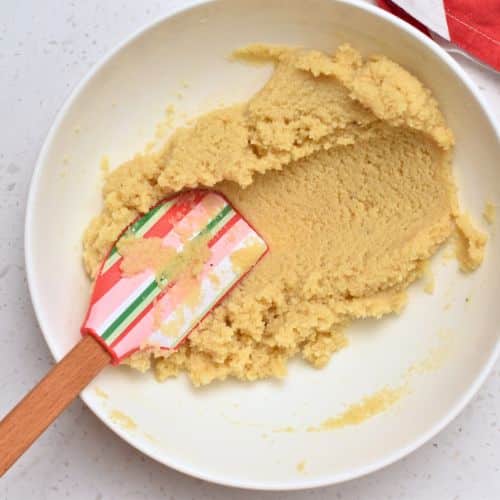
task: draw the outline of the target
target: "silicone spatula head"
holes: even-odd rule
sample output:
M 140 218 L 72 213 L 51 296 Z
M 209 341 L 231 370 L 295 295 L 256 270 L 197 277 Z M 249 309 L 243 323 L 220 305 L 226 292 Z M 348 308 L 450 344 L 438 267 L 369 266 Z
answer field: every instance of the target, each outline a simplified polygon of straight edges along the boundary
M 264 240 L 241 215 L 233 208 L 225 197 L 217 192 L 199 189 L 174 195 L 158 204 L 149 212 L 132 223 L 122 234 L 103 262 L 95 281 L 88 311 L 82 327 L 82 333 L 92 335 L 106 348 L 115 364 L 139 349 L 160 349 L 175 350 L 198 324 L 254 266 L 269 250 Z

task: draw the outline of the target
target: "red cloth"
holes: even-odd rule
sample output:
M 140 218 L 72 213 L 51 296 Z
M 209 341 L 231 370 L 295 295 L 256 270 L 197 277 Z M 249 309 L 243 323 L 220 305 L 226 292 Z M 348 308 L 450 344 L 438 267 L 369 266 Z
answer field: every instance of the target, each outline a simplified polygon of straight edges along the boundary
M 455 44 L 459 47 L 500 72 L 500 0 L 442 0 L 449 33 L 449 41 Z M 428 35 L 430 35 L 429 30 L 422 24 L 421 19 L 415 19 L 404 10 L 405 0 L 400 0 L 396 3 L 391 0 L 377 0 L 378 5 L 388 11 L 410 23 Z

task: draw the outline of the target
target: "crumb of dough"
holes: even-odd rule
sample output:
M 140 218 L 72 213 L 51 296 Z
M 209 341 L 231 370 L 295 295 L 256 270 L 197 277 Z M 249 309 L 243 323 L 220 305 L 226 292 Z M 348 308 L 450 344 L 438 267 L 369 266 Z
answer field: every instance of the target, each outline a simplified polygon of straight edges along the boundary
M 97 385 L 94 389 L 96 395 L 103 399 L 108 399 L 109 397 L 109 395 L 99 387 Z
M 433 96 L 412 74 L 382 55 L 364 59 L 355 49 L 343 44 L 333 55 L 311 50 L 255 45 L 239 50 L 234 56 L 273 61 L 275 68 L 270 80 L 247 102 L 219 109 L 199 117 L 192 126 L 176 130 L 162 150 L 134 157 L 109 174 L 103 189 L 104 208 L 90 224 L 84 235 L 84 261 L 88 274 L 93 278 L 104 255 L 125 226 L 171 192 L 200 186 L 213 187 L 224 194 L 263 236 L 270 248 L 269 253 L 207 318 L 192 333 L 176 352 L 137 352 L 125 362 L 142 371 L 152 368 L 158 381 L 186 372 L 196 387 L 231 377 L 249 381 L 271 377 L 285 377 L 289 358 L 298 355 L 317 368 L 326 365 L 332 354 L 348 344 L 343 331 L 354 320 L 401 312 L 407 300 L 406 288 L 421 275 L 423 265 L 452 234 L 456 223 L 462 226 L 450 158 L 454 139 Z M 472 225 L 461 233 L 469 253 L 476 263 L 480 246 Z
M 487 243 L 487 236 L 476 228 L 468 214 L 461 214 L 456 219 L 456 232 L 455 249 L 460 268 L 464 272 L 469 272 L 473 271 L 479 267 L 483 261 L 486 243 Z
M 294 427 L 290 426 L 285 426 L 287 427 L 284 427 L 273 429 L 273 432 L 278 433 L 290 433 L 295 432 L 296 429 Z
M 185 321 L 183 310 L 181 309 L 176 311 L 174 319 L 166 323 L 162 323 L 160 326 L 160 332 L 167 337 L 175 338 L 179 335 L 179 331 Z
M 254 265 L 258 258 L 262 253 L 262 244 L 257 241 L 233 252 L 230 257 L 232 267 L 236 270 L 239 275 L 245 272 Z
M 130 417 L 122 412 L 118 410 L 112 410 L 109 415 L 112 421 L 127 430 L 136 430 L 137 426 L 136 422 Z
M 220 280 L 218 276 L 214 273 L 213 272 L 209 274 L 208 277 L 212 284 L 216 287 L 220 284 Z
M 297 472 L 302 473 L 306 472 L 305 471 L 306 462 L 307 461 L 303 460 L 299 462 L 296 467 Z
M 485 221 L 489 224 L 494 224 L 496 217 L 496 207 L 493 203 L 489 202 L 488 201 L 485 205 L 483 213 L 483 217 Z
M 158 442 L 158 440 L 151 434 L 146 432 L 145 431 L 144 436 L 149 442 L 153 444 L 157 444 Z
M 311 432 L 328 431 L 353 425 L 357 425 L 387 410 L 398 401 L 405 393 L 405 388 L 384 388 L 364 398 L 359 402 L 351 405 L 342 413 L 333 417 L 329 418 L 322 422 L 316 427 L 309 427 L 306 431 Z

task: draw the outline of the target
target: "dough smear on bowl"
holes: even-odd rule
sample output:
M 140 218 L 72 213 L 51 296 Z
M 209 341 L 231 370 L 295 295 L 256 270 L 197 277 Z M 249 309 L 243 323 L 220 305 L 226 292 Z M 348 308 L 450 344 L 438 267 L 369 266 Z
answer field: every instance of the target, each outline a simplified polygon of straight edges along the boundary
M 426 262 L 453 233 L 458 219 L 462 244 L 459 254 L 465 270 L 473 270 L 481 263 L 486 239 L 461 217 L 450 163 L 454 138 L 430 92 L 413 75 L 382 55 L 363 59 L 357 51 L 344 44 L 332 56 L 318 51 L 254 45 L 238 50 L 236 57 L 266 59 L 275 62 L 275 71 L 265 86 L 247 102 L 202 115 L 191 128 L 178 129 L 160 152 L 139 154 L 109 174 L 103 190 L 104 208 L 87 229 L 84 236 L 84 264 L 89 275 L 94 278 L 101 260 L 126 225 L 172 191 L 199 186 L 213 187 L 225 194 L 266 239 L 271 251 L 214 312 L 198 327 L 176 353 L 140 351 L 125 362 L 142 371 L 152 368 L 160 381 L 186 371 L 195 386 L 231 376 L 244 380 L 285 376 L 288 360 L 297 354 L 318 368 L 325 365 L 333 353 L 346 345 L 343 329 L 353 320 L 400 312 L 406 303 L 406 287 L 422 274 Z

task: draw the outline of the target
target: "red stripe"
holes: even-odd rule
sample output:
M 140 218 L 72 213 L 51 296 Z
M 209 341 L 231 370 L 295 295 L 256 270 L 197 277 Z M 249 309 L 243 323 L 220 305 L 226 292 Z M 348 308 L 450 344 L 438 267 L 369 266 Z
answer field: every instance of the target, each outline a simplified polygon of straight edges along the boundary
M 208 246 L 210 248 L 225 234 L 242 218 L 240 214 L 236 213 L 219 232 L 215 234 L 211 240 L 209 241 Z
M 174 205 L 155 225 L 151 227 L 149 231 L 144 234 L 143 238 L 159 237 L 164 238 L 171 230 L 178 223 L 206 196 L 207 192 L 205 191 L 197 191 L 189 193 L 180 196 L 178 201 Z
M 104 295 L 120 280 L 122 276 L 120 267 L 122 259 L 120 256 L 120 259 L 116 262 L 102 275 L 98 275 L 94 288 L 92 296 L 92 303 L 95 303 Z

